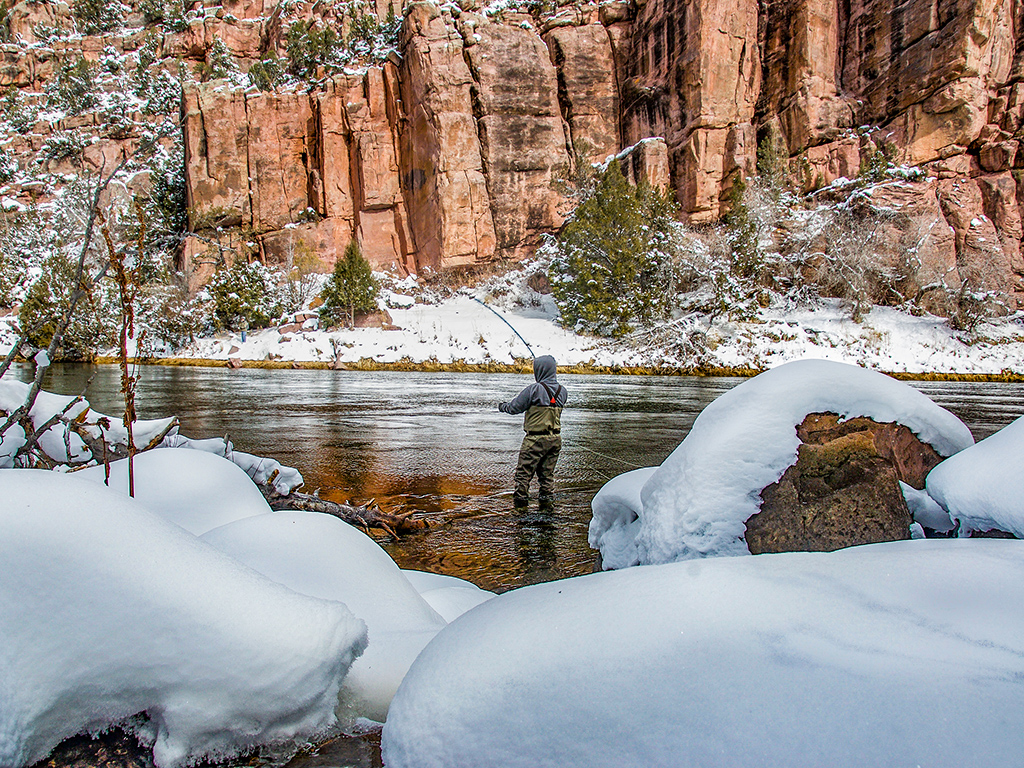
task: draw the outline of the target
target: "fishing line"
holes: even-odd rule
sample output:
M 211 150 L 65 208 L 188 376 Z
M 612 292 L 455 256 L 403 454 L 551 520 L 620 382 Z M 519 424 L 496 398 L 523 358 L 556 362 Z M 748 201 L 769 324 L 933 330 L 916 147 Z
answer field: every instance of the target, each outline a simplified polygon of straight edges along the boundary
M 530 353 L 532 358 L 536 358 L 535 354 L 530 346 L 519 332 L 513 327 L 509 321 L 496 310 L 479 299 L 465 291 L 461 291 L 464 295 L 480 304 L 492 312 L 508 326 L 522 342 L 526 346 Z
M 617 461 L 625 465 L 638 469 L 647 468 L 640 465 L 637 465 L 619 458 L 600 453 L 581 445 L 575 445 L 574 447 L 613 461 Z

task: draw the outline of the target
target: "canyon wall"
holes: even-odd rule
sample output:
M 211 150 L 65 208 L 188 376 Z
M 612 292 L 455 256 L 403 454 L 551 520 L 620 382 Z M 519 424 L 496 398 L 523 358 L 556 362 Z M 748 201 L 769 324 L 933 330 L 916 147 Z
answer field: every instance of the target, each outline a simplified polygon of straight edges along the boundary
M 328 270 L 353 238 L 376 266 L 418 275 L 528 256 L 546 233 L 557 230 L 571 206 L 553 182 L 578 160 L 600 161 L 635 145 L 627 170 L 673 189 L 685 220 L 695 225 L 717 221 L 728 211 L 740 183 L 768 161 L 780 167 L 793 188 L 813 197 L 838 179 L 858 177 L 864 167 L 906 165 L 921 173 L 894 174 L 865 193 L 876 208 L 900 210 L 923 234 L 913 253 L 931 278 L 953 288 L 999 291 L 1014 306 L 1022 292 L 1021 207 L 1024 197 L 1024 1 L 1010 0 L 613 0 L 522 12 L 427 2 L 397 5 L 392 8 L 403 16 L 397 47 L 385 63 L 266 92 L 225 81 L 186 77 L 182 107 L 190 231 L 179 264 L 198 286 L 211 271 L 210 248 L 291 265 L 297 253 L 311 254 Z M 227 49 L 243 73 L 270 50 L 285 56 L 287 22 L 282 5 L 260 0 L 208 1 L 209 8 L 195 2 L 183 28 L 158 34 L 158 56 L 168 62 L 209 63 L 217 44 Z M 154 37 L 141 20 L 121 36 L 85 36 L 43 44 L 35 38 L 42 28 L 69 23 L 67 4 L 23 1 L 7 7 L 11 43 L 0 48 L 0 84 L 38 92 L 53 78 L 55 63 L 74 49 L 96 62 L 106 50 L 135 51 Z M 50 132 L 92 129 L 85 165 L 98 170 L 128 153 L 139 135 L 112 135 L 88 115 L 49 124 L 42 120 L 8 144 L 19 157 L 38 152 Z M 330 25 L 334 4 L 292 3 L 288 12 Z M 27 186 L 10 193 L 22 200 L 36 194 Z M 375 12 L 386 14 L 389 0 L 379 0 Z

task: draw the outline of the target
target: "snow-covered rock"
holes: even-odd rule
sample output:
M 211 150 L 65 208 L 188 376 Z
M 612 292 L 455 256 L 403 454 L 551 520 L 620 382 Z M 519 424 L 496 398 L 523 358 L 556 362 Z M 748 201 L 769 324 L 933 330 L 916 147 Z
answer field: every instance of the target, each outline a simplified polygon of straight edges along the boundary
M 134 481 L 135 499 L 149 510 L 197 535 L 242 518 L 271 513 L 271 509 L 262 494 L 242 469 L 232 462 L 205 451 L 161 448 L 143 452 L 134 457 Z M 127 459 L 111 463 L 108 479 L 103 465 L 77 471 L 75 476 L 105 485 L 127 497 L 129 491 Z
M 744 539 L 745 521 L 759 511 L 761 490 L 779 479 L 796 458 L 799 441 L 795 427 L 811 412 L 834 412 L 842 418 L 865 416 L 877 421 L 902 423 L 943 456 L 949 456 L 974 443 L 970 431 L 959 419 L 910 386 L 879 373 L 843 363 L 820 360 L 792 362 L 756 376 L 720 396 L 699 415 L 685 439 L 652 475 L 641 490 L 640 524 L 635 539 L 638 563 L 651 564 L 711 556 L 749 554 Z M 604 523 L 591 527 L 590 539 L 600 541 L 605 532 Z M 614 550 L 621 553 L 627 545 L 617 536 Z
M 148 716 L 132 726 L 153 748 L 157 766 L 171 768 L 203 758 L 229 755 L 263 743 L 313 738 L 333 727 L 343 677 L 366 643 L 366 627 L 341 603 L 301 595 L 260 575 L 123 495 L 74 476 L 35 470 L 0 469 L 0 632 L 0 765 L 17 768 L 37 762 L 62 740 L 80 732 L 99 730 L 143 712 Z
M 947 459 L 932 469 L 926 480 L 926 490 L 953 519 L 960 522 L 960 531 L 963 536 L 972 531 L 984 531 L 996 529 L 1012 533 L 1019 538 L 1024 538 L 1024 416 L 973 446 Z
M 269 515 L 246 518 L 206 533 L 203 540 L 277 582 L 311 596 L 342 602 L 367 624 L 369 641 L 366 651 L 357 659 L 345 680 L 339 714 L 349 723 L 359 717 L 383 722 L 396 689 L 418 653 L 447 624 L 418 593 L 391 558 L 368 536 L 334 517 L 318 513 L 280 512 Z
M 615 768 L 641 766 L 749 768 L 768 766 L 929 766 L 933 768 L 1017 765 L 1024 750 L 1024 679 L 1020 674 L 1024 645 L 1024 612 L 1006 609 L 1024 600 L 1024 543 L 998 540 L 931 540 L 861 546 L 830 553 L 794 553 L 692 561 L 603 573 L 513 590 L 485 603 L 442 630 L 414 663 L 393 702 L 383 734 L 384 763 L 390 768 Z

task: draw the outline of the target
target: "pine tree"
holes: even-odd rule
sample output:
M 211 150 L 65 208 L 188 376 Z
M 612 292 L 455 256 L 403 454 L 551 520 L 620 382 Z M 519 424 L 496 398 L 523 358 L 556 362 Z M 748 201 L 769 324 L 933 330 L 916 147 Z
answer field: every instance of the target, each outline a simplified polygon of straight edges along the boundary
M 672 232 L 675 204 L 669 197 L 645 182 L 633 187 L 624 177 L 618 163 L 612 163 L 599 179 L 590 196 L 579 205 L 559 236 L 551 269 L 553 293 L 565 323 L 578 329 L 606 335 L 621 335 L 630 331 L 634 323 L 646 324 L 667 314 L 671 305 L 674 282 Z
M 379 286 L 373 275 L 369 264 L 362 254 L 358 244 L 353 239 L 346 248 L 343 258 L 338 261 L 321 295 L 324 301 L 321 311 L 321 316 L 336 324 L 342 317 L 346 318 L 350 328 L 354 326 L 356 312 L 369 312 L 377 309 L 377 299 L 379 292 Z

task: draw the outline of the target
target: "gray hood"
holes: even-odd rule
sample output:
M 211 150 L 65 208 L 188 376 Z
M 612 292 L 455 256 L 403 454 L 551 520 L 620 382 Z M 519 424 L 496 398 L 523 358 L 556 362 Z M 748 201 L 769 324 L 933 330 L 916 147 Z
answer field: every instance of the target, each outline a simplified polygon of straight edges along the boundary
M 555 379 L 557 368 L 556 359 L 550 355 L 543 355 L 534 359 L 533 365 L 535 380 L 538 382 Z

